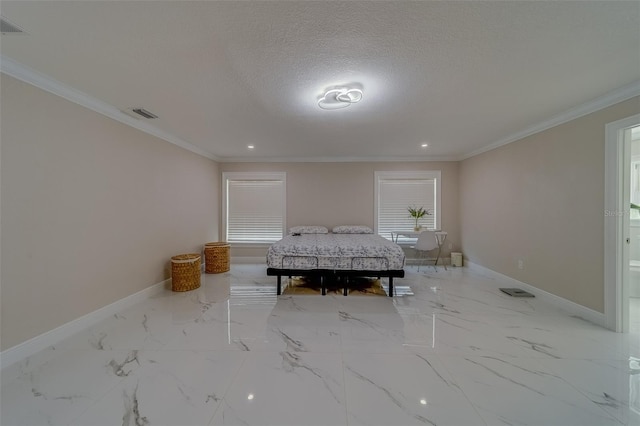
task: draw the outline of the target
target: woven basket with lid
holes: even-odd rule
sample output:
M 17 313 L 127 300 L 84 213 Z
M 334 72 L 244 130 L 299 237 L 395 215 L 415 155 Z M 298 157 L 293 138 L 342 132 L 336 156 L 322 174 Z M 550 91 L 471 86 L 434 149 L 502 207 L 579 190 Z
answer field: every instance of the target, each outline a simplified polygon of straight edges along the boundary
M 230 270 L 230 245 L 225 242 L 212 242 L 204 244 L 205 264 L 205 273 L 222 273 Z
M 171 258 L 172 266 L 172 290 L 174 291 L 181 292 L 193 290 L 200 287 L 201 267 L 201 255 L 193 253 L 191 254 L 183 254 L 174 256 Z

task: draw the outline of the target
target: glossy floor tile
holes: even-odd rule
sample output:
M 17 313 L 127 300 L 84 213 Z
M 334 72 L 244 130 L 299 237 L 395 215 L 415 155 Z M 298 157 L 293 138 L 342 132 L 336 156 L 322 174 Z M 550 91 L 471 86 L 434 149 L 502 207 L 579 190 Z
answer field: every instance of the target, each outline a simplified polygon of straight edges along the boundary
M 630 324 L 630 331 L 634 333 L 640 333 L 640 297 L 630 297 L 629 300 Z
M 440 269 L 407 267 L 407 277 L 395 281 L 400 295 L 393 298 L 382 296 L 276 296 L 274 277 L 268 277 L 263 265 L 233 265 L 229 273 L 202 276 L 202 288 L 186 293 L 165 292 L 126 309 L 96 325 L 1 371 L 0 425 L 634 425 L 640 425 L 640 333 L 617 334 L 567 314 L 538 299 L 515 299 L 497 290 L 507 283 L 467 268 Z

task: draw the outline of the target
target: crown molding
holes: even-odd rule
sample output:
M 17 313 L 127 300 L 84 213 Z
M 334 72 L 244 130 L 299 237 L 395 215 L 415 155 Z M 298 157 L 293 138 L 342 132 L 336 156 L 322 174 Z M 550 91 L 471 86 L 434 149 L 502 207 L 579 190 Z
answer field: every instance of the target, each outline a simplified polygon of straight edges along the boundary
M 640 95 L 640 80 L 634 82 L 619 88 L 605 95 L 586 103 L 570 109 L 536 125 L 524 129 L 479 149 L 470 152 L 458 158 L 461 161 L 508 144 L 522 139 L 529 136 L 592 113 Z
M 117 108 L 109 104 L 71 87 L 20 63 L 10 58 L 0 54 L 0 72 L 27 83 L 98 113 L 141 131 L 170 143 L 197 154 L 215 161 L 220 161 L 215 155 L 156 127 L 146 122 L 133 118 Z
M 410 157 L 250 157 L 219 157 L 218 160 L 221 163 L 309 163 L 329 163 L 352 162 L 426 162 L 449 161 L 459 161 L 459 157 L 449 156 L 440 156 L 420 157 L 412 156 Z

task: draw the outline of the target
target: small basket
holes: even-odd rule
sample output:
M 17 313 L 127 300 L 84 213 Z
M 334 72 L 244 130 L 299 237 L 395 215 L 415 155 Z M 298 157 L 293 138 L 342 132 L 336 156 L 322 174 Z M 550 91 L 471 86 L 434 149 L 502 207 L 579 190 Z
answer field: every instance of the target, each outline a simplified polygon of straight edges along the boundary
M 190 291 L 200 287 L 201 270 L 201 256 L 198 254 L 182 254 L 171 257 L 172 267 L 172 290 L 178 292 Z
M 205 264 L 205 273 L 222 273 L 230 270 L 230 245 L 225 242 L 212 242 L 204 244 Z

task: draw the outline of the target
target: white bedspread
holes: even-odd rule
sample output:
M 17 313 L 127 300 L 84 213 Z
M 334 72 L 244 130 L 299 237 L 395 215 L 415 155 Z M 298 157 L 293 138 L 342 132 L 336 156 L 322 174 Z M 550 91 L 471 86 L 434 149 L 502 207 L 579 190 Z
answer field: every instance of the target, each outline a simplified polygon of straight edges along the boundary
M 267 256 L 267 264 L 269 268 L 306 270 L 315 269 L 377 271 L 396 270 L 404 269 L 405 255 L 400 246 L 378 235 L 372 234 L 304 234 L 297 236 L 289 235 L 270 246 Z

